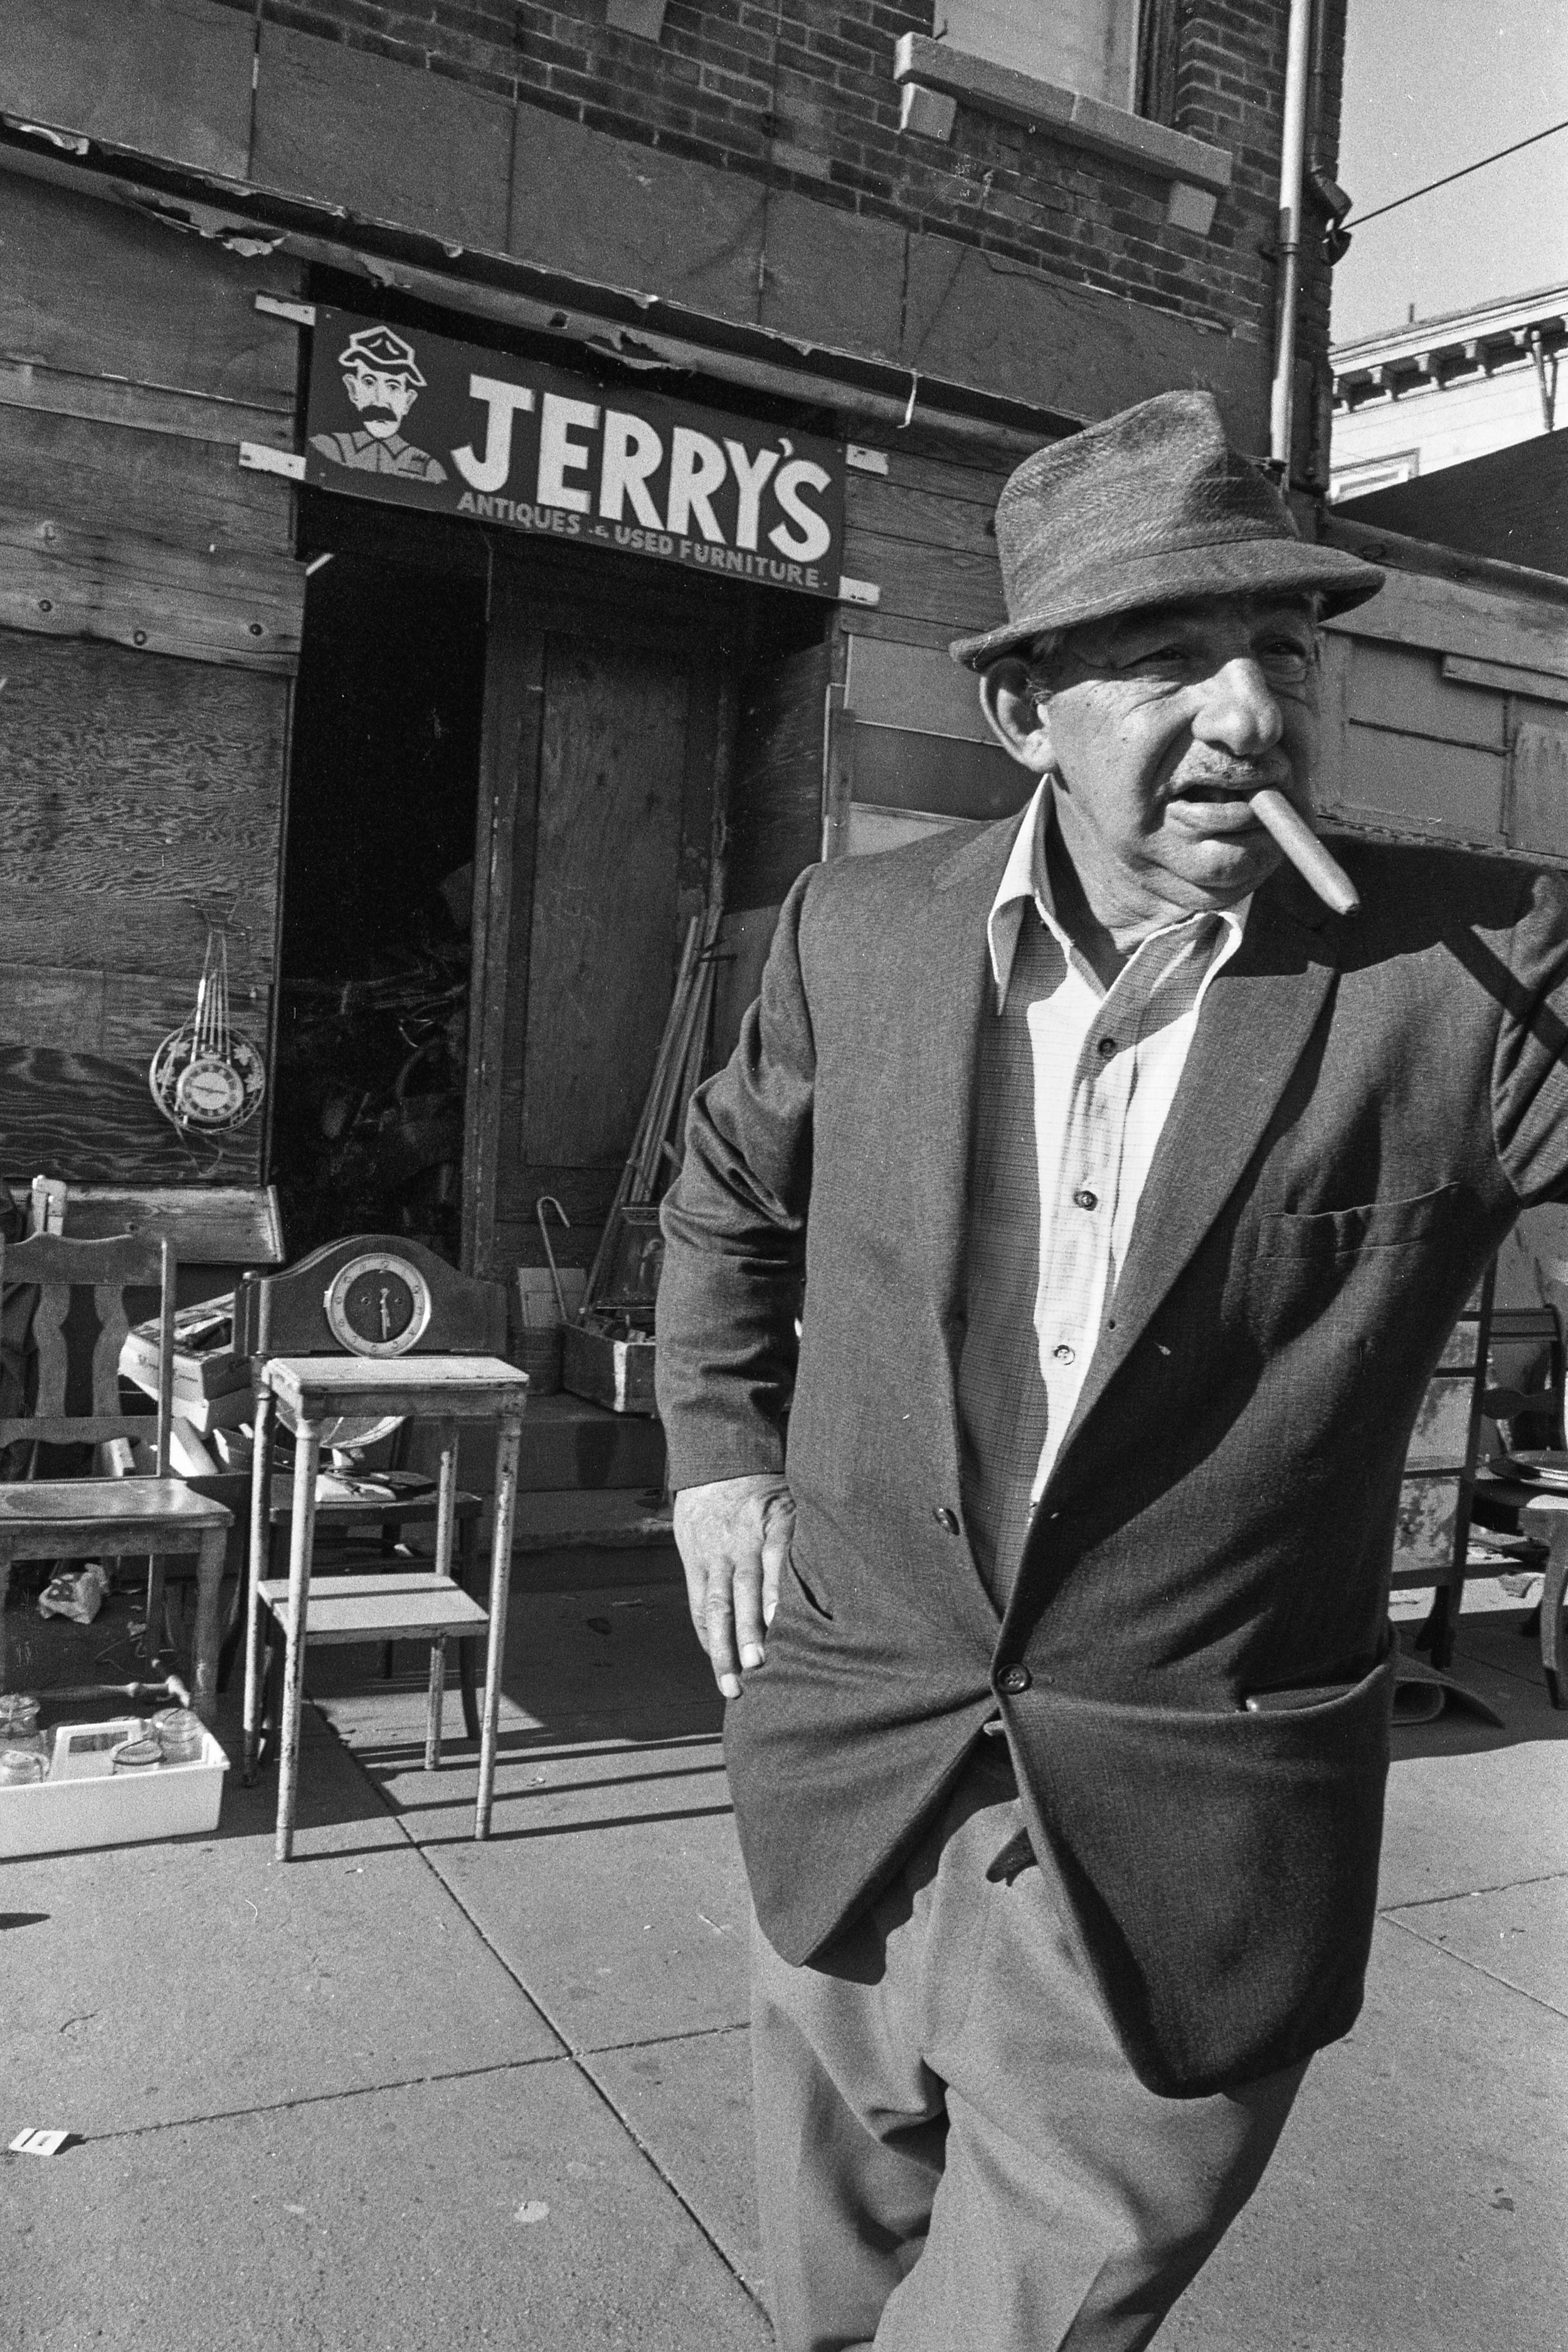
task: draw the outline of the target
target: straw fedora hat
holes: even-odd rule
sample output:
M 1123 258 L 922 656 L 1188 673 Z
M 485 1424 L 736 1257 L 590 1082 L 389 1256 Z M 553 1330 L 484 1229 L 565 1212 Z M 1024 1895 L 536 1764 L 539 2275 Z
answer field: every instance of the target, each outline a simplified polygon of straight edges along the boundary
M 1383 570 L 1340 551 L 1302 540 L 1283 498 L 1257 467 L 1228 446 L 1215 398 L 1205 391 L 1179 391 L 1159 395 L 1031 455 L 1013 473 L 997 501 L 995 532 L 1009 620 L 987 632 L 952 643 L 953 660 L 978 671 L 1041 635 L 1139 607 L 1223 595 L 1315 592 L 1326 614 L 1343 612 L 1373 596 L 1384 583 Z

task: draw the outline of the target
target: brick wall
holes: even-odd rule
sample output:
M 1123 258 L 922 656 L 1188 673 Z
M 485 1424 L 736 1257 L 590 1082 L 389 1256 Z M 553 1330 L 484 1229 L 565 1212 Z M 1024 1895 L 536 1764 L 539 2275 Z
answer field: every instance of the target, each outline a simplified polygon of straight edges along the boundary
M 717 164 L 857 212 L 956 238 L 1025 267 L 1132 298 L 1265 343 L 1272 331 L 1274 219 L 1288 0 L 1171 0 L 1180 17 L 1173 127 L 1230 150 L 1236 182 L 1206 238 L 1164 225 L 1164 185 L 1135 170 L 963 108 L 950 147 L 900 135 L 892 48 L 901 32 L 932 30 L 932 0 L 669 0 L 658 44 L 608 28 L 603 0 L 224 0 L 245 14 L 360 47 L 694 160 Z M 1310 358 L 1326 347 L 1326 272 L 1302 319 Z M 1335 131 L 1343 6 L 1331 0 L 1332 124 Z

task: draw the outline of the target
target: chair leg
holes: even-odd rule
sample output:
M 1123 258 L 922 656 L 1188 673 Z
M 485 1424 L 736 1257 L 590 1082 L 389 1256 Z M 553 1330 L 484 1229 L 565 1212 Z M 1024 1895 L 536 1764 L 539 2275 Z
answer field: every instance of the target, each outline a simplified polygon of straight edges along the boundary
M 439 1767 L 444 1702 L 447 1635 L 443 1632 L 435 1637 L 431 1643 L 427 1707 L 427 1720 L 424 1768 L 427 1771 L 434 1771 Z
M 206 1538 L 198 1556 L 198 1597 L 193 1640 L 193 1674 L 194 1708 L 203 1722 L 210 1726 L 216 1708 L 221 1633 L 221 1596 L 228 1534 L 219 1529 Z
M 1555 1530 L 1546 1570 L 1540 1610 L 1540 1633 L 1542 1666 L 1551 1704 L 1555 1710 L 1568 1706 L 1568 1690 L 1564 1690 L 1562 1657 L 1562 1641 L 1564 1597 L 1568 1588 L 1568 1521 L 1563 1521 Z
M 153 1557 L 148 1560 L 145 1647 L 146 1663 L 151 1672 L 155 1670 L 167 1642 L 165 1571 L 162 1557 Z
M 242 1780 L 247 1787 L 254 1784 L 259 1759 L 261 1689 L 259 1647 L 264 1614 L 258 1591 L 270 1565 L 271 1532 L 271 1471 L 275 1402 L 271 1391 L 261 1389 L 256 1402 L 245 1613 L 245 1685 Z
M 297 1797 L 300 1737 L 317 1480 L 321 1440 L 321 1423 L 302 1419 L 298 1423 L 290 1539 L 289 1585 L 280 1728 L 279 1805 L 275 1838 L 275 1858 L 281 1863 L 291 1859 Z
M 465 1638 L 457 1643 L 461 1708 L 467 1739 L 478 1743 L 481 1738 L 475 1672 L 475 1642 Z M 476 1522 L 470 1519 L 461 1522 L 458 1530 L 458 1582 L 465 1592 L 473 1595 L 476 1545 Z
M 489 1601 L 489 1622 L 475 1830 L 476 1840 L 487 1840 L 490 1832 L 502 1666 L 509 1599 L 521 1420 L 513 1418 L 500 1425 L 497 1456 Z

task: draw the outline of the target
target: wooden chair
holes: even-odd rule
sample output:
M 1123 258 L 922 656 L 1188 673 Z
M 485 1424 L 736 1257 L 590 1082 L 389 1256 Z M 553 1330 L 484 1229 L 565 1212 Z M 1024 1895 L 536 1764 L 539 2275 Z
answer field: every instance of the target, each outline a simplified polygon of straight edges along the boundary
M 245 1774 L 248 1782 L 258 1764 L 262 1680 L 259 1634 L 268 1619 L 285 1631 L 276 1853 L 281 1862 L 292 1855 L 305 1653 L 310 1643 L 374 1643 L 420 1636 L 431 1643 L 424 1769 L 436 1770 L 440 1759 L 447 1642 L 488 1635 L 475 1837 L 489 1835 L 521 1429 L 528 1389 L 527 1374 L 500 1358 L 507 1333 L 504 1286 L 463 1276 L 418 1244 L 397 1237 L 368 1235 L 326 1244 L 281 1276 L 247 1279 L 237 1296 L 235 1347 L 251 1359 L 256 1398 L 245 1713 Z M 335 1418 L 390 1414 L 436 1423 L 439 1436 L 435 1550 L 431 1570 L 313 1576 L 319 1462 Z M 458 1517 L 457 1459 L 458 1424 L 478 1419 L 499 1427 L 489 1610 L 451 1576 Z M 268 1577 L 273 1502 L 272 1458 L 277 1413 L 286 1410 L 296 1424 L 289 1578 Z
M 0 1485 L 0 1687 L 5 1680 L 5 1596 L 15 1559 L 130 1554 L 150 1558 L 149 1647 L 155 1642 L 163 1613 L 162 1563 L 166 1557 L 195 1556 L 198 1566 L 198 1606 L 195 1640 L 194 1705 L 209 1722 L 215 1703 L 220 1633 L 220 1591 L 231 1513 L 169 1475 L 176 1255 L 169 1238 L 149 1234 L 91 1241 L 41 1234 L 0 1249 L 0 1286 L 37 1286 L 39 1296 L 31 1324 L 38 1365 L 36 1410 L 26 1418 L 0 1420 L 0 1448 L 20 1438 L 46 1445 L 146 1439 L 150 1419 L 124 1414 L 119 1407 L 118 1366 L 130 1325 L 125 1293 L 155 1286 L 160 1294 L 161 1372 L 154 1420 L 155 1476 L 32 1479 Z M 90 1363 L 90 1412 L 68 1412 L 70 1362 L 67 1327 L 75 1297 L 90 1291 L 97 1328 Z
M 1543 1675 L 1552 1708 L 1568 1707 L 1568 1675 L 1563 1658 L 1564 1605 L 1568 1598 L 1568 1496 L 1509 1478 L 1505 1474 L 1479 1481 L 1478 1496 L 1489 1523 L 1510 1522 L 1519 1532 L 1539 1538 L 1549 1547 L 1537 1622 Z M 1487 1394 L 1487 1410 L 1500 1420 L 1515 1421 L 1525 1415 L 1548 1424 L 1552 1450 L 1568 1453 L 1568 1412 L 1565 1409 L 1568 1358 L 1568 1260 L 1536 1259 L 1535 1273 L 1544 1308 L 1551 1318 L 1548 1388 L 1539 1392 L 1496 1389 Z

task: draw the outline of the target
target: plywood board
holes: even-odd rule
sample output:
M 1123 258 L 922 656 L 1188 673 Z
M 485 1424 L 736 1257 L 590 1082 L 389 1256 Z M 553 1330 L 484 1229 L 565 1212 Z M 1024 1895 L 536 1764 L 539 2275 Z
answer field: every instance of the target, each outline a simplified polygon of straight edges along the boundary
M 0 962 L 0 1040 L 6 1044 L 56 1047 L 69 1051 L 148 1059 L 165 1034 L 192 1017 L 204 938 L 193 939 L 183 975 L 165 979 L 144 971 Z M 234 1024 L 262 1045 L 268 1034 L 269 992 L 251 986 L 230 988 Z M 82 943 L 90 948 L 99 943 L 90 936 Z
M 39 1171 L 74 1181 L 159 1184 L 216 1181 L 242 1185 L 259 1182 L 260 1119 L 226 1138 L 187 1140 L 158 1114 L 148 1091 L 146 1062 L 0 1044 L 0 1097 L 6 1107 L 0 1129 L 0 1174 L 25 1184 Z
M 6 414 L 4 496 L 9 512 L 36 519 L 41 533 L 48 523 L 77 526 L 96 534 L 148 538 L 207 552 L 289 555 L 292 542 L 290 486 L 277 477 L 240 468 L 237 448 L 152 431 L 121 430 L 97 420 L 18 408 Z
M 1504 747 L 1506 710 L 1500 693 L 1444 677 L 1438 656 L 1426 650 L 1367 640 L 1355 644 L 1350 668 L 1346 701 L 1347 716 L 1353 720 L 1394 730 L 1402 733 L 1500 751 Z
M 1568 667 L 1568 604 L 1484 589 L 1428 574 L 1390 570 L 1381 591 L 1370 601 L 1326 627 L 1360 638 L 1380 639 L 1556 673 Z
M 205 553 L 132 533 L 102 534 L 48 518 L 0 508 L 0 627 L 58 637 L 95 639 L 147 653 L 290 677 L 297 667 L 303 609 L 303 570 L 284 555 Z
M 876 583 L 881 591 L 878 612 L 887 621 L 900 615 L 941 624 L 950 636 L 974 634 L 1005 618 L 1001 580 L 994 551 L 967 551 L 926 544 L 853 529 L 846 533 L 845 570 L 853 577 Z
M 1346 765 L 1340 807 L 1349 816 L 1363 815 L 1410 831 L 1483 845 L 1501 845 L 1505 764 L 1501 757 L 1468 746 L 1447 744 L 1352 724 L 1346 730 Z
M 245 177 L 249 128 L 254 27 L 246 16 L 200 0 L 0 0 L 0 109 L 15 117 L 74 131 L 100 142 L 183 164 L 195 171 L 235 181 Z
M 8 962 L 18 968 L 28 964 L 122 974 L 134 981 L 153 977 L 172 982 L 193 1002 L 206 938 L 203 907 L 212 903 L 230 920 L 231 980 L 237 1003 L 245 1003 L 244 1019 L 260 1034 L 267 996 L 249 993 L 264 980 L 270 955 L 274 919 L 274 868 L 231 890 L 189 897 L 114 896 L 100 890 L 89 898 L 65 886 L 8 893 L 3 938 Z M 0 846 L 0 891 L 4 891 L 6 864 Z M 0 637 L 0 655 L 9 651 Z M 112 1003 L 104 1017 L 112 1021 Z
M 938 490 L 851 470 L 846 480 L 846 513 L 847 529 L 915 541 L 927 546 L 959 550 L 995 567 L 996 558 L 992 520 L 994 504 L 957 498 Z
M 367 218 L 395 222 L 467 247 L 499 252 L 505 250 L 514 110 L 449 77 L 263 21 L 259 32 L 251 177 L 261 186 L 310 194 Z
M 160 386 L 134 385 L 99 375 L 82 376 L 35 362 L 0 359 L 0 408 L 34 410 L 131 431 L 144 431 L 223 445 L 233 465 L 238 442 L 249 441 L 278 448 L 293 448 L 293 409 L 250 406 Z
M 658 656 L 629 652 L 618 656 L 575 640 L 555 637 L 550 646 L 542 750 L 521 1144 L 525 1160 L 613 1166 L 629 1148 L 668 1004 L 676 960 L 677 894 L 689 679 Z
M 68 374 L 162 388 L 244 407 L 294 412 L 300 331 L 294 325 L 255 310 L 256 293 L 293 294 L 300 289 L 301 265 L 284 254 L 247 259 L 121 205 L 7 173 L 0 225 L 0 355 Z M 95 17 L 106 12 L 88 0 Z
M 229 901 L 238 892 L 258 899 L 266 919 L 258 955 L 269 959 L 271 897 L 279 854 L 287 693 L 281 681 L 96 646 L 63 647 L 37 636 L 0 639 L 0 861 L 11 960 L 76 965 L 89 960 L 78 952 L 18 953 L 11 928 L 12 908 L 24 919 L 33 892 L 48 892 L 79 941 L 93 941 L 100 898 Z M 108 961 L 100 947 L 90 962 Z
M 954 664 L 944 647 L 915 646 L 892 641 L 857 636 L 851 640 L 846 676 L 845 708 L 861 720 L 881 725 L 915 729 L 926 734 L 946 736 L 978 744 L 991 744 L 994 740 L 982 713 L 974 674 Z
M 909 730 L 862 724 L 845 719 L 853 800 L 886 807 L 963 816 L 987 823 L 1016 814 L 1027 803 L 1039 779 L 1007 757 L 998 746 L 959 741 L 950 737 L 927 735 Z
M 1510 836 L 1519 849 L 1568 858 L 1568 717 L 1564 723 L 1553 726 L 1527 721 L 1517 725 L 1511 753 L 1512 813 Z

